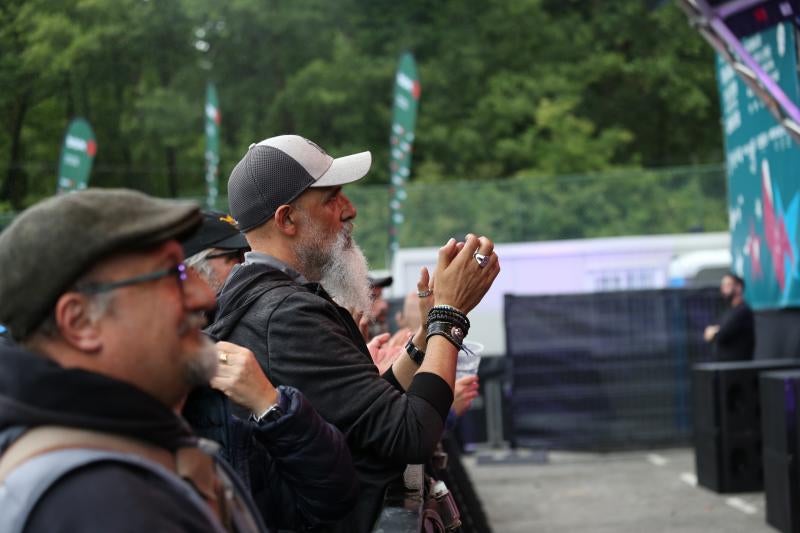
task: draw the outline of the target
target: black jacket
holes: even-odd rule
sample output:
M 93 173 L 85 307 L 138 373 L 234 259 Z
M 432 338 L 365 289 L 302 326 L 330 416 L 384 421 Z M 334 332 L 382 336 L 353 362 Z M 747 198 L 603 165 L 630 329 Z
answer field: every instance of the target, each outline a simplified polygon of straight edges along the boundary
M 142 441 L 171 452 L 197 443 L 187 424 L 161 403 L 133 386 L 98 374 L 76 369 L 66 369 L 40 355 L 12 347 L 0 347 L 0 456 L 26 429 L 54 425 L 95 431 Z M 69 473 L 55 483 L 32 510 L 25 528 L 26 533 L 107 532 L 175 531 L 190 532 L 208 532 L 213 528 L 187 501 L 185 496 L 150 472 L 114 462 L 97 462 Z M 250 500 L 246 494 L 241 494 L 242 501 Z
M 361 494 L 356 508 L 339 526 L 340 530 L 349 532 L 370 531 L 381 507 L 386 486 L 401 475 L 407 463 L 424 463 L 433 452 L 440 437 L 452 399 L 452 391 L 445 381 L 435 374 L 418 373 L 405 394 L 389 370 L 383 377 L 379 376 L 356 324 L 348 312 L 334 303 L 320 285 L 314 283 L 300 284 L 281 271 L 261 263 L 245 263 L 234 269 L 220 295 L 216 321 L 206 330 L 215 337 L 247 347 L 255 353 L 263 369 L 275 385 L 292 385 L 301 390 L 323 417 L 337 426 L 346 436 L 361 483 Z
M 358 483 L 351 456 L 343 436 L 337 428 L 323 420 L 301 393 L 291 387 L 279 387 L 283 416 L 276 421 L 255 423 L 231 415 L 227 400 L 222 393 L 205 387 L 197 390 L 187 400 L 183 413 L 197 434 L 222 444 L 222 455 L 251 490 L 251 494 L 268 528 L 302 530 L 339 520 L 352 509 L 358 494 Z
M 714 340 L 716 350 L 715 355 L 717 361 L 739 361 L 752 359 L 755 346 L 755 322 L 753 312 L 745 302 L 741 302 L 740 304 L 727 310 L 722 316 L 719 323 L 719 330 Z

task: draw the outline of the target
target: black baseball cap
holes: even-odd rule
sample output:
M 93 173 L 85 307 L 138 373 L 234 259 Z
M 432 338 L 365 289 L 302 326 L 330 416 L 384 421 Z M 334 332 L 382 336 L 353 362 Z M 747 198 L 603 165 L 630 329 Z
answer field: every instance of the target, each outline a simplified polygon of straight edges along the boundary
M 204 250 L 211 248 L 216 248 L 224 250 L 236 250 L 249 248 L 249 244 L 237 228 L 235 220 L 229 215 L 224 213 L 211 211 L 204 211 L 202 224 L 196 233 L 182 243 L 185 257 L 190 257 Z
M 368 279 L 371 287 L 376 288 L 385 288 L 391 286 L 393 282 L 393 276 L 379 277 L 375 277 L 369 276 Z

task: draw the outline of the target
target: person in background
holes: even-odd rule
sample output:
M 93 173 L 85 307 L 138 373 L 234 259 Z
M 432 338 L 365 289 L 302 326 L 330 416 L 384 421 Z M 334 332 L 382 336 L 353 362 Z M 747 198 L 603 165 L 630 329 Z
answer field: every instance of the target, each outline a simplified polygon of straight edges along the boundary
M 705 328 L 704 335 L 705 341 L 713 344 L 715 360 L 720 361 L 740 361 L 753 359 L 755 344 L 755 326 L 753 312 L 744 299 L 745 281 L 735 273 L 729 272 L 723 276 L 720 285 L 720 294 L 727 307 L 717 324 L 710 325 Z
M 249 250 L 249 246 L 246 240 L 236 227 L 235 222 L 228 214 L 206 210 L 203 214 L 203 222 L 200 228 L 193 236 L 182 243 L 187 265 L 195 269 L 209 284 L 215 293 L 219 292 L 233 267 L 243 261 L 245 252 Z
M 383 297 L 383 290 L 391 285 L 393 281 L 392 276 L 380 277 L 376 277 L 368 276 L 372 303 L 369 315 L 367 338 L 371 339 L 381 334 L 389 332 L 388 317 L 389 306 L 387 301 Z

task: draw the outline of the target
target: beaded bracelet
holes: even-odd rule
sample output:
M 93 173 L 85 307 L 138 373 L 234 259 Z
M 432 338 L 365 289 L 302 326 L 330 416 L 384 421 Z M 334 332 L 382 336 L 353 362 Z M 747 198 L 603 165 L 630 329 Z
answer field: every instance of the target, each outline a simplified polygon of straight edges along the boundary
M 461 310 L 449 305 L 445 304 L 439 304 L 433 306 L 430 310 L 444 311 L 453 313 L 463 317 L 468 321 L 466 314 L 461 311 Z
M 428 315 L 428 322 L 433 322 L 441 320 L 457 322 L 456 323 L 469 330 L 470 322 L 463 314 L 457 314 L 450 311 L 438 310 L 431 310 Z
M 460 325 L 466 330 L 469 330 L 471 324 L 466 314 L 451 306 L 447 305 L 434 305 L 428 313 L 427 322 L 434 322 L 438 320 L 454 321 Z

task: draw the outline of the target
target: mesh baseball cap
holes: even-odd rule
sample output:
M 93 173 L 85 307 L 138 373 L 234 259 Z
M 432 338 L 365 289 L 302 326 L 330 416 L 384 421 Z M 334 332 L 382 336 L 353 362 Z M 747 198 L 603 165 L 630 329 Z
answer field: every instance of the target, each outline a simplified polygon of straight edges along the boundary
M 356 181 L 366 175 L 371 165 L 371 153 L 367 151 L 334 159 L 315 143 L 298 135 L 283 135 L 270 138 L 250 146 L 247 152 L 233 170 L 228 181 L 229 208 L 241 231 L 246 232 L 267 222 L 274 214 L 278 207 L 289 203 L 298 197 L 309 187 L 326 187 L 342 185 Z

